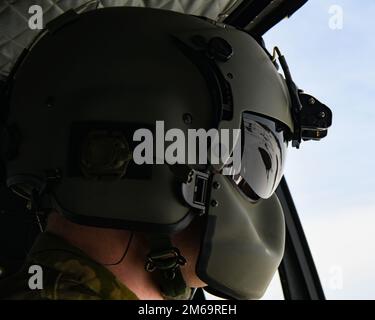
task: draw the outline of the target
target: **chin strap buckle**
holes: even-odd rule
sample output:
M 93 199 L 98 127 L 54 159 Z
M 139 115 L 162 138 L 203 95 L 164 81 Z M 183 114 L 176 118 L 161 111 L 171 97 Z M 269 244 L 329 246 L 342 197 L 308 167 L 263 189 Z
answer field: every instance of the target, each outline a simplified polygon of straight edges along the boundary
M 192 290 L 187 285 L 182 275 L 180 267 L 186 265 L 186 259 L 183 257 L 178 249 L 174 247 L 168 235 L 156 234 L 148 234 L 151 251 L 147 256 L 145 266 L 146 272 L 154 272 L 154 279 L 159 286 L 160 292 L 165 299 L 172 300 L 188 300 L 191 296 Z
M 183 257 L 178 249 L 173 247 L 169 249 L 156 252 L 152 252 L 148 254 L 145 266 L 146 271 L 151 272 L 157 270 L 161 270 L 166 278 L 172 280 L 176 277 L 176 271 L 180 266 L 184 266 L 186 263 L 186 259 Z

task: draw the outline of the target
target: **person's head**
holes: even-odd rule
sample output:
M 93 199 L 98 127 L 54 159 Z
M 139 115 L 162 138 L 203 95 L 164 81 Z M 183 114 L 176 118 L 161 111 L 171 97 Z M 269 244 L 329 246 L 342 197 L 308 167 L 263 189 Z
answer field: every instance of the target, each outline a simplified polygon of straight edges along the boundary
M 287 81 L 278 73 L 275 64 L 262 45 L 245 32 L 198 17 L 160 10 L 137 8 L 107 8 L 57 20 L 50 24 L 24 57 L 10 80 L 6 134 L 10 147 L 7 151 L 7 185 L 17 193 L 29 199 L 35 210 L 52 208 L 73 223 L 118 235 L 120 240 L 131 232 L 144 239 L 143 263 L 147 271 L 157 275 L 160 289 L 166 296 L 177 296 L 185 291 L 184 277 L 188 285 L 204 282 L 216 293 L 238 299 L 258 298 L 262 295 L 277 269 L 283 255 L 285 230 L 282 208 L 274 192 L 282 178 L 287 146 L 291 140 L 298 144 L 303 136 L 302 124 L 312 132 L 315 124 L 322 133 L 328 125 L 315 117 L 313 126 L 300 113 L 299 92 L 287 73 Z M 309 117 L 317 116 L 310 110 Z

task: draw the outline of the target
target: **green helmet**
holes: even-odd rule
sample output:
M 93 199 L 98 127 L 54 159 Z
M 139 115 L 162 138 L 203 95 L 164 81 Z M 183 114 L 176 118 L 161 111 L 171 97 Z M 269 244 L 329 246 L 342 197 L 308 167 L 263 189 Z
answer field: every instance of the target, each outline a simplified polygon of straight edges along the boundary
M 20 60 L 10 80 L 7 93 L 8 112 L 3 137 L 5 148 L 7 185 L 40 209 L 53 208 L 71 220 L 81 224 L 149 232 L 158 244 L 147 260 L 147 270 L 161 269 L 165 277 L 162 287 L 166 295 L 176 295 L 184 290 L 178 267 L 184 262 L 177 249 L 170 247 L 169 236 L 187 227 L 196 215 L 204 218 L 205 228 L 197 266 L 197 275 L 218 293 L 237 299 L 252 299 L 261 297 L 277 269 L 283 255 L 285 230 L 282 208 L 274 192 L 282 176 L 287 146 L 292 139 L 298 144 L 301 138 L 318 138 L 325 135 L 328 122 L 311 123 L 318 109 L 328 108 L 320 104 L 309 117 L 304 117 L 301 93 L 291 80 L 280 75 L 273 61 L 262 45 L 245 32 L 198 17 L 160 10 L 140 8 L 107 8 L 78 15 L 71 11 L 51 22 Z M 240 130 L 242 137 L 230 145 L 228 155 L 233 154 L 236 145 L 241 144 L 241 169 L 233 175 L 224 175 L 225 162 L 218 164 L 167 163 L 137 164 L 132 153 L 140 142 L 133 139 L 137 130 L 146 128 L 155 134 L 157 121 L 163 121 L 164 130 L 177 128 L 188 136 L 190 129 Z M 169 289 L 177 278 L 180 282 L 173 294 Z M 313 133 L 309 136 L 302 136 L 306 130 Z

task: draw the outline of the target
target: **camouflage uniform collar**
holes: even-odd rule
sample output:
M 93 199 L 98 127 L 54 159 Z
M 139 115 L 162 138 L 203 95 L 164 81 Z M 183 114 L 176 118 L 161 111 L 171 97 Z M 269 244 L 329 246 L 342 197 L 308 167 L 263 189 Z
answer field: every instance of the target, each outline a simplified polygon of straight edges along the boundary
M 107 300 L 137 300 L 136 295 L 132 292 L 115 277 L 110 271 L 100 264 L 86 255 L 84 252 L 70 244 L 62 238 L 49 232 L 44 232 L 38 236 L 28 256 L 28 263 L 37 264 L 47 268 L 52 269 L 60 273 L 60 277 L 68 276 L 76 281 L 82 286 L 83 285 L 96 294 L 102 299 Z

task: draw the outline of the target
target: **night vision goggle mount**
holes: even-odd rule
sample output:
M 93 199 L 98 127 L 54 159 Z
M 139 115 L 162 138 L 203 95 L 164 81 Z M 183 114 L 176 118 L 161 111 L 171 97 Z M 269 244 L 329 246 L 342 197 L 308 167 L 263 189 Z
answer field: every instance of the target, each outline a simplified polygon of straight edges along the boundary
M 287 62 L 285 58 L 277 47 L 275 46 L 272 59 L 275 63 L 277 56 L 285 76 L 286 81 L 291 99 L 292 105 L 292 113 L 295 126 L 292 138 L 292 146 L 298 148 L 299 148 L 301 141 L 316 140 L 320 140 L 326 137 L 328 132 L 328 128 L 332 125 L 332 112 L 330 108 L 319 101 L 313 96 L 303 92 L 303 90 L 299 89 L 292 79 Z

